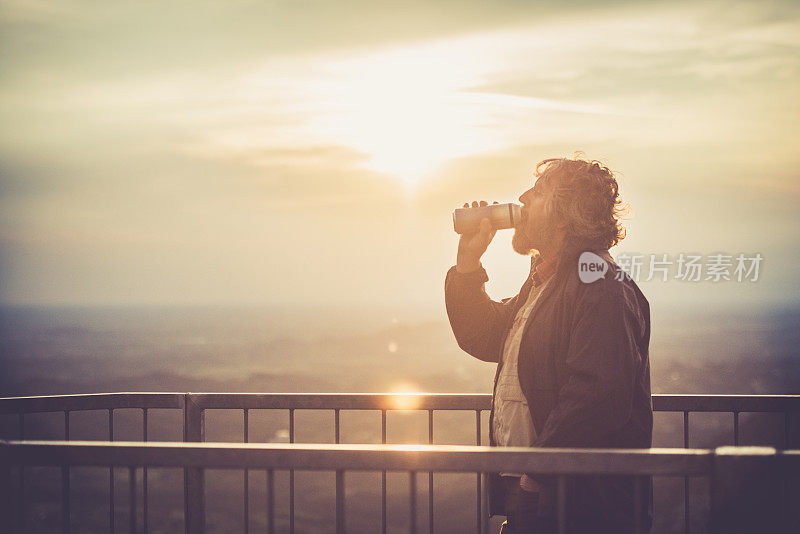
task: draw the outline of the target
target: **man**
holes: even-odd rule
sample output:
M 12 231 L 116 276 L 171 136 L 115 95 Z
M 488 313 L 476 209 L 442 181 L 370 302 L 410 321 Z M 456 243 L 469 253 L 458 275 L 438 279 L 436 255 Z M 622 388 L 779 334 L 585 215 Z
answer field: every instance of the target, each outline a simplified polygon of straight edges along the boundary
M 522 218 L 515 231 L 511 245 L 518 254 L 532 255 L 530 275 L 517 295 L 499 302 L 491 300 L 483 288 L 488 276 L 479 262 L 495 234 L 487 218 L 481 221 L 480 231 L 461 235 L 456 264 L 448 271 L 445 283 L 446 308 L 459 347 L 480 360 L 497 363 L 490 423 L 490 444 L 502 446 L 613 448 L 651 448 L 652 439 L 652 416 L 649 363 L 650 305 L 635 283 L 615 264 L 607 251 L 625 236 L 618 219 L 623 209 L 614 173 L 598 162 L 578 159 L 546 159 L 536 166 L 536 184 L 520 196 Z M 634 511 L 634 477 L 575 476 L 567 480 L 567 502 L 568 532 L 633 533 Z M 532 532 L 555 532 L 555 482 L 552 477 L 519 473 L 501 473 L 490 477 L 490 514 L 507 515 L 507 529 L 517 534 Z M 652 520 L 652 479 L 645 477 L 640 513 L 648 530 Z M 596 265 L 587 269 L 587 259 Z

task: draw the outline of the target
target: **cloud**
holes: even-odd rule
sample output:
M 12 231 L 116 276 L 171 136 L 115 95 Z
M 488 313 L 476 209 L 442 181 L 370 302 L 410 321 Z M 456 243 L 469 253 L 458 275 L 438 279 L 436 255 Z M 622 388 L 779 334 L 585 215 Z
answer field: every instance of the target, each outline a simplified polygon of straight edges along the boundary
M 62 79 L 69 77 L 107 78 L 123 74 L 141 74 L 244 62 L 280 55 L 294 55 L 338 49 L 358 49 L 431 39 L 547 18 L 563 9 L 557 1 L 522 3 L 511 0 L 486 3 L 479 0 L 409 0 L 401 7 L 392 1 L 356 0 L 330 2 L 326 0 L 279 1 L 228 0 L 199 4 L 185 0 L 171 3 L 123 1 L 98 4 L 86 1 L 60 2 L 5 0 L 0 25 L 6 83 L 18 78 L 30 79 L 45 71 Z

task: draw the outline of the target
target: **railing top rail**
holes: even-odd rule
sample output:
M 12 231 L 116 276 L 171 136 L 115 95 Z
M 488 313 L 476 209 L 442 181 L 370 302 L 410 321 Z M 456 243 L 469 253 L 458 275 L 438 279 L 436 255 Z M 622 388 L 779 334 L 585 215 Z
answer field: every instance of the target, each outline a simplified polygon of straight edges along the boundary
M 137 392 L 116 392 L 110 393 L 18 397 L 10 397 L 0 398 L 0 414 L 87 410 L 104 409 L 144 408 L 169 408 L 180 409 L 184 407 L 185 393 Z
M 0 441 L 0 458 L 12 465 L 72 465 L 105 466 L 113 465 L 136 466 L 230 468 L 263 468 L 314 470 L 334 469 L 343 470 L 398 470 L 476 472 L 514 471 L 544 474 L 593 474 L 706 475 L 712 467 L 713 451 L 694 449 L 541 449 L 480 447 L 475 446 L 268 444 L 145 442 L 34 441 Z
M 332 409 L 355 410 L 488 410 L 491 406 L 491 394 L 485 394 L 387 393 L 316 393 L 312 394 L 302 393 L 196 393 L 189 396 L 200 409 L 248 408 L 253 409 Z
M 199 409 L 331 409 L 354 410 L 488 410 L 491 405 L 491 394 L 421 393 L 417 394 L 363 393 L 178 393 L 117 392 L 79 395 L 59 395 L 28 397 L 12 397 L 0 398 L 0 414 L 105 409 L 140 408 L 183 408 L 187 396 Z M 705 395 L 683 394 L 653 394 L 652 399 L 654 411 L 739 412 L 800 412 L 800 395 Z
M 674 394 L 656 394 L 652 396 L 653 406 L 654 411 L 687 411 L 710 412 L 800 412 L 800 395 L 734 395 L 730 394 L 720 395 Z

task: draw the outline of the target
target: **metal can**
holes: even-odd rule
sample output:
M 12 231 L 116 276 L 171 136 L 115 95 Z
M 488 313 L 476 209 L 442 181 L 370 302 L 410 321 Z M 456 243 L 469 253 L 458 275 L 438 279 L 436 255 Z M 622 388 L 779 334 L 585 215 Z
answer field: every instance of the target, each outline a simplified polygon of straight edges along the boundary
M 484 206 L 463 208 L 458 208 L 453 211 L 453 219 L 454 229 L 456 233 L 460 234 L 478 231 L 480 226 L 480 222 L 484 217 L 489 219 L 493 229 L 497 230 L 509 228 L 514 228 L 521 220 L 521 206 L 514 203 L 506 203 L 502 204 L 493 204 Z

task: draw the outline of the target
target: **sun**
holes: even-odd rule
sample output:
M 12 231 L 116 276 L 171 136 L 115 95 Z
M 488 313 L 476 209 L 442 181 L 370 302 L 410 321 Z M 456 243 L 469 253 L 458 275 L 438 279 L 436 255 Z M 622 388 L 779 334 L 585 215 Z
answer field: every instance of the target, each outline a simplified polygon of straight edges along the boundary
M 428 45 L 389 50 L 326 63 L 323 74 L 315 87 L 317 101 L 325 103 L 311 121 L 310 127 L 315 133 L 335 140 L 368 156 L 366 166 L 372 170 L 401 178 L 407 185 L 413 185 L 431 174 L 445 161 L 492 148 L 497 144 L 486 125 L 491 121 L 484 107 L 475 105 L 475 97 L 466 89 L 475 82 L 473 71 L 464 64 L 469 51 Z
M 332 164 L 370 170 L 405 184 L 411 193 L 419 182 L 436 176 L 446 163 L 467 157 L 493 153 L 523 144 L 553 142 L 554 137 L 582 123 L 580 117 L 610 113 L 602 107 L 576 102 L 567 102 L 517 94 L 501 85 L 511 71 L 545 44 L 533 32 L 492 32 L 426 41 L 379 49 L 357 49 L 268 60 L 257 68 L 248 71 L 229 88 L 237 103 L 235 117 L 211 131 L 211 138 L 239 154 L 254 153 L 252 161 L 264 161 L 263 149 L 342 148 L 356 160 Z
M 393 385 L 390 389 L 392 396 L 392 407 L 396 410 L 415 410 L 419 405 L 420 398 L 419 397 L 421 394 L 416 385 L 406 382 L 400 382 Z

